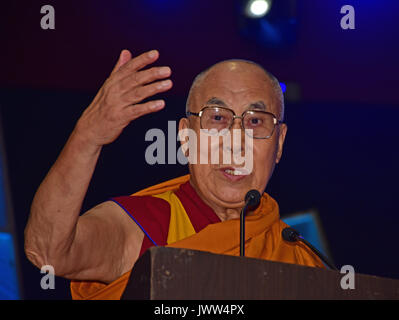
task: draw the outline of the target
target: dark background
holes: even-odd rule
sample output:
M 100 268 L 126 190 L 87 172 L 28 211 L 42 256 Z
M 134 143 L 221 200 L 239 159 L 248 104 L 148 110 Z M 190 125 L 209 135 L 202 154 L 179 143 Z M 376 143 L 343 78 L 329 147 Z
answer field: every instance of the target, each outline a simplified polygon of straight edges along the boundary
M 35 191 L 61 150 L 81 113 L 88 105 L 116 62 L 121 49 L 128 48 L 134 56 L 151 49 L 160 50 L 160 60 L 155 65 L 169 65 L 172 69 L 173 90 L 161 96 L 168 102 L 166 108 L 159 113 L 142 117 L 129 126 L 115 143 L 104 148 L 85 200 L 83 211 L 113 196 L 133 193 L 144 187 L 184 174 L 187 169 L 180 165 L 147 165 L 143 154 L 149 143 L 144 140 L 145 132 L 151 128 L 160 128 L 167 132 L 167 120 L 176 120 L 183 116 L 187 92 L 195 75 L 215 62 L 230 58 L 243 58 L 258 62 L 288 85 L 286 96 L 286 118 L 288 132 L 282 161 L 277 168 L 267 190 L 279 203 L 282 215 L 315 208 L 319 213 L 333 259 L 338 266 L 352 264 L 357 272 L 399 278 L 399 261 L 396 243 L 399 218 L 397 204 L 399 120 L 398 70 L 399 5 L 393 1 L 298 1 L 296 15 L 295 42 L 274 48 L 267 47 L 262 39 L 245 36 L 245 27 L 238 11 L 240 1 L 120 0 L 116 1 L 36 1 L 7 3 L 2 9 L 1 26 L 2 35 L 0 83 L 2 127 L 5 142 L 12 203 L 17 237 L 23 296 L 27 299 L 51 299 L 70 298 L 67 281 L 57 277 L 55 290 L 40 290 L 41 273 L 26 260 L 23 250 L 23 232 Z M 40 7 L 46 3 L 55 7 L 56 30 L 41 30 L 40 25 Z M 340 29 L 340 8 L 345 4 L 353 4 L 356 14 L 356 30 Z

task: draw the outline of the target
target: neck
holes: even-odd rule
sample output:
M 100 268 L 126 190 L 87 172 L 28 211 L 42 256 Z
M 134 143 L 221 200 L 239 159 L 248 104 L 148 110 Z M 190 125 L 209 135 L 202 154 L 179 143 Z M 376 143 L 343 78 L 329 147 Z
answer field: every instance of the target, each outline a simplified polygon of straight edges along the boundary
M 204 203 L 208 205 L 215 213 L 219 218 L 221 221 L 225 221 L 233 219 L 239 219 L 242 208 L 242 206 L 240 206 L 232 208 L 227 208 L 210 201 L 206 198 L 203 195 L 199 189 L 194 182 L 190 178 L 190 183 L 193 188 Z
M 240 217 L 240 215 L 241 209 L 231 209 L 217 210 L 213 209 L 218 217 L 223 221 L 234 219 L 239 219 Z

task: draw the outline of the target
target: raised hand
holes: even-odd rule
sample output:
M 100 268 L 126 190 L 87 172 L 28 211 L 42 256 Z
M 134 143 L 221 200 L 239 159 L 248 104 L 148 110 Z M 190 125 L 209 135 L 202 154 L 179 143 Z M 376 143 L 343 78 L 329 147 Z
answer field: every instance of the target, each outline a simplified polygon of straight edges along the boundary
M 88 108 L 84 111 L 77 124 L 75 131 L 89 143 L 99 147 L 112 142 L 118 137 L 126 126 L 133 120 L 147 114 L 161 110 L 165 105 L 164 100 L 157 100 L 141 103 L 145 99 L 150 97 L 158 93 L 169 90 L 173 85 L 171 79 L 163 80 L 171 75 L 171 69 L 168 67 L 154 67 L 143 70 L 143 68 L 156 61 L 159 57 L 158 51 L 154 50 L 145 53 L 133 58 L 131 54 L 128 50 L 123 50 L 120 55 L 119 59 L 109 77 L 105 82 Z

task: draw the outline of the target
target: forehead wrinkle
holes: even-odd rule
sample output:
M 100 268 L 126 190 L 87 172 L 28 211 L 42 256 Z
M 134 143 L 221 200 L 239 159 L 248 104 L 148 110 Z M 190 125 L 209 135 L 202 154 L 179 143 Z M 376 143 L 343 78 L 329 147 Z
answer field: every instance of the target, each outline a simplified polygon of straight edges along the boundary
M 253 110 L 253 109 L 257 110 L 266 111 L 269 109 L 269 111 L 273 111 L 261 100 L 258 101 L 249 103 L 246 108 L 246 110 Z M 219 105 L 225 107 L 231 107 L 222 100 L 214 97 L 214 98 L 209 99 L 207 103 L 205 104 Z
M 261 100 L 258 101 L 247 104 L 249 105 L 246 108 L 246 110 L 256 110 L 267 111 L 272 112 L 271 108 Z M 216 97 L 212 97 L 205 103 L 205 107 L 207 105 L 215 105 L 225 107 L 230 107 L 229 105 L 225 103 L 222 99 Z

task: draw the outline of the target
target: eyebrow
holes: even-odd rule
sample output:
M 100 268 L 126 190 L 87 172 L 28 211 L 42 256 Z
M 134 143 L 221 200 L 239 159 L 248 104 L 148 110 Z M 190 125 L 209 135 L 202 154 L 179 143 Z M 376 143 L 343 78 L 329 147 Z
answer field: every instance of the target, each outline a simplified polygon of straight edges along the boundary
M 207 101 L 206 104 L 209 105 L 217 105 L 225 107 L 227 107 L 227 104 L 223 101 L 215 97 L 213 97 Z
M 248 108 L 249 109 L 257 109 L 261 110 L 266 111 L 267 108 L 265 103 L 262 101 L 258 101 L 254 103 L 251 103 Z
M 266 111 L 267 109 L 267 108 L 266 104 L 262 101 L 258 101 L 250 104 L 249 105 L 247 109 L 252 109 L 250 110 L 256 109 Z M 223 101 L 215 97 L 213 97 L 207 101 L 206 104 L 209 105 L 216 105 L 224 107 L 228 107 L 228 105 Z

